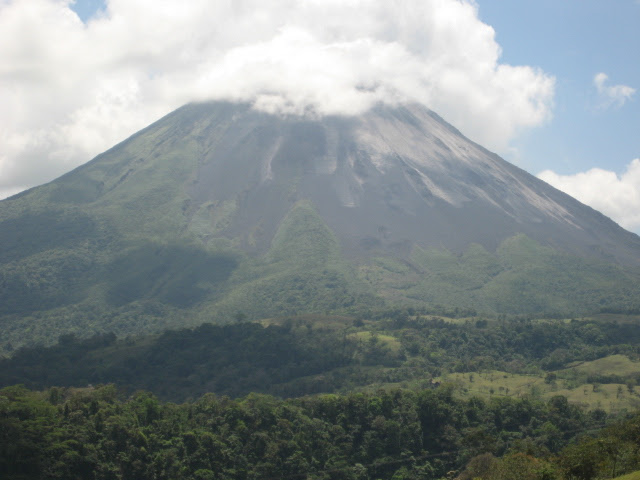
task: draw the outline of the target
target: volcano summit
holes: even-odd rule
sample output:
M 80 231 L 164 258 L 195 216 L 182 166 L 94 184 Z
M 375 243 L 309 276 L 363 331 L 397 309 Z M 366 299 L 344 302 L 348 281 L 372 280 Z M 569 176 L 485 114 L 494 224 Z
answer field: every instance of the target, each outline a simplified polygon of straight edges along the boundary
M 253 318 L 309 312 L 341 311 L 385 304 L 460 306 L 495 313 L 576 313 L 608 308 L 634 308 L 639 291 L 640 238 L 591 209 L 472 142 L 433 112 L 421 106 L 378 106 L 360 117 L 306 117 L 274 115 L 253 110 L 249 105 L 218 102 L 184 106 L 86 164 L 52 182 L 0 202 L 0 315 L 10 338 L 19 344 L 27 337 L 44 340 L 53 331 L 137 333 L 213 319 L 226 321 L 239 313 Z

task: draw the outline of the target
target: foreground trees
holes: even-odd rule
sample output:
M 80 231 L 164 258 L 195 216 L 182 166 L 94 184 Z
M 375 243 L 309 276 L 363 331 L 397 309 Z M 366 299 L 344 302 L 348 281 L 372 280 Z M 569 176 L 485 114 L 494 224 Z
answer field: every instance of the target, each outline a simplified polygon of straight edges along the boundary
M 17 386 L 0 390 L 0 478 L 7 479 L 240 479 L 270 478 L 333 479 L 435 479 L 458 476 L 461 480 L 525 478 L 533 480 L 559 478 L 592 479 L 595 475 L 623 473 L 639 465 L 640 416 L 603 433 L 577 442 L 575 438 L 603 425 L 604 412 L 588 414 L 567 404 L 561 396 L 545 404 L 530 399 L 470 400 L 455 400 L 449 387 L 421 391 L 387 390 L 370 394 L 326 395 L 283 401 L 270 396 L 253 394 L 237 400 L 207 394 L 195 402 L 180 405 L 163 403 L 145 391 L 121 400 L 114 385 L 83 389 L 51 389 L 38 393 Z

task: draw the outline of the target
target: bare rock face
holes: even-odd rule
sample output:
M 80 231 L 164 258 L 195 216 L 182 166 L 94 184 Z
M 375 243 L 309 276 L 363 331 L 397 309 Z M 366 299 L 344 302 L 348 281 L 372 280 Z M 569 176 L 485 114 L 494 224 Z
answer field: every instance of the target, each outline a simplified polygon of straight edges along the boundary
M 174 121 L 173 116 L 188 129 L 190 122 L 201 126 L 201 143 L 207 144 L 187 191 L 194 207 L 233 203 L 235 214 L 220 234 L 235 237 L 257 230 L 261 234 L 244 243 L 244 248 L 266 251 L 279 223 L 296 201 L 308 199 L 340 240 L 344 254 L 355 257 L 383 252 L 406 256 L 414 246 L 445 248 L 460 253 L 473 243 L 480 244 L 491 251 L 507 238 L 522 233 L 545 245 L 580 255 L 604 256 L 624 263 L 637 264 L 640 260 L 640 239 L 602 215 L 472 142 L 430 110 L 418 105 L 395 107 L 380 106 L 359 117 L 328 117 L 317 119 L 276 116 L 253 111 L 249 106 L 216 103 L 185 106 L 162 121 Z

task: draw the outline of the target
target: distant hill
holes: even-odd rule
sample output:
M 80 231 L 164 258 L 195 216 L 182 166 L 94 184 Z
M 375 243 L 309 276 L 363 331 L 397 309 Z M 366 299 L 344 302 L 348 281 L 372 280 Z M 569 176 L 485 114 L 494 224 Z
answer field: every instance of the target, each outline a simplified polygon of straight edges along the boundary
M 523 313 L 548 314 L 637 309 L 640 305 L 640 238 L 598 213 L 470 141 L 434 113 L 420 106 L 378 107 L 359 117 L 313 117 L 279 116 L 258 112 L 243 104 L 211 103 L 184 106 L 84 165 L 54 181 L 0 202 L 0 320 L 3 330 L 1 349 L 30 342 L 53 342 L 59 334 L 73 332 L 82 336 L 111 331 L 124 335 L 199 324 L 204 321 L 227 322 L 238 316 L 248 319 L 278 315 L 355 311 L 392 304 L 422 306 L 445 305 L 492 313 Z

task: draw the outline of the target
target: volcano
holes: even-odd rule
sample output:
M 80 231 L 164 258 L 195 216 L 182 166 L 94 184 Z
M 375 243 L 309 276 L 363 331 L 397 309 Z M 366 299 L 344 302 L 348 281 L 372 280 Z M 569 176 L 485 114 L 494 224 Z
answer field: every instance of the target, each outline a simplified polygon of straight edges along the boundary
M 633 308 L 639 293 L 640 238 L 595 211 L 467 139 L 435 113 L 420 105 L 378 106 L 358 117 L 278 115 L 257 111 L 246 104 L 217 102 L 186 105 L 63 177 L 0 202 L 0 317 L 12 341 L 48 340 L 53 333 L 109 331 L 135 333 L 208 320 L 227 321 L 235 316 L 254 318 L 308 312 L 338 312 L 379 305 L 448 305 L 495 313 L 589 312 L 604 308 Z

